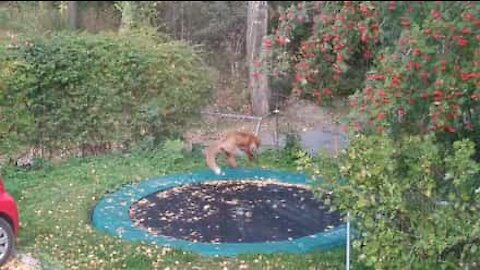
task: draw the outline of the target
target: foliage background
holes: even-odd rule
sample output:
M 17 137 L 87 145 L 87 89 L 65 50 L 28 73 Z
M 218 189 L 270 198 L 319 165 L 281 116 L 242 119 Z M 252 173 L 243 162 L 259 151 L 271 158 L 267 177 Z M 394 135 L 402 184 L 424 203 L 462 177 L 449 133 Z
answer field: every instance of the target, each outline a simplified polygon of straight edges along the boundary
M 46 152 L 73 147 L 81 147 L 82 151 L 89 147 L 107 147 L 111 145 L 134 145 L 140 141 L 149 141 L 154 145 L 164 140 L 165 137 L 177 137 L 187 124 L 208 101 L 212 91 L 214 79 L 213 70 L 205 65 L 198 51 L 185 43 L 157 37 L 149 32 L 140 31 L 122 35 L 103 34 L 105 35 L 79 34 L 63 32 L 19 39 L 15 44 L 9 44 L 10 48 L 3 50 L 0 67 L 0 103 L 2 122 L 0 130 L 3 151 L 17 151 L 23 147 L 32 145 Z
M 337 158 L 312 156 L 303 151 L 289 137 L 288 151 L 276 157 L 278 167 L 295 165 L 298 169 L 329 180 L 336 194 L 331 207 L 353 214 L 362 238 L 355 242 L 355 262 L 367 268 L 458 269 L 478 267 L 480 228 L 479 222 L 480 98 L 479 76 L 480 4 L 472 1 L 383 1 L 270 1 L 270 36 L 264 40 L 264 56 L 258 64 L 258 75 L 268 75 L 277 94 L 313 100 L 326 105 L 339 96 L 349 97 L 353 114 L 343 122 L 350 124 L 350 148 Z M 65 1 L 11 1 L 0 4 L 1 61 L 0 68 L 1 152 L 13 153 L 37 145 L 43 153 L 77 146 L 83 153 L 120 145 L 133 149 L 156 149 L 149 153 L 153 163 L 175 170 L 176 162 L 186 158 L 178 152 L 180 141 L 170 141 L 162 148 L 155 147 L 169 137 L 176 138 L 207 102 L 214 84 L 224 96 L 233 92 L 241 103 L 247 103 L 245 50 L 246 2 L 208 1 L 167 2 L 159 1 L 80 1 L 80 24 L 76 32 L 67 31 Z M 90 251 L 77 251 L 75 246 L 59 241 L 69 236 L 71 224 L 86 224 L 81 211 L 59 232 L 30 220 L 44 232 L 27 232 L 40 245 L 48 243 L 48 254 L 72 266 L 89 264 L 73 258 Z M 85 176 L 80 185 L 94 197 L 119 184 L 108 182 L 108 159 L 101 177 L 94 172 L 100 169 L 91 164 L 67 167 Z M 49 171 L 47 167 L 38 172 L 7 171 L 11 177 L 21 179 L 14 192 L 26 198 L 24 206 L 32 213 L 37 189 L 46 184 L 46 177 L 30 186 L 30 181 Z M 135 252 L 135 258 L 126 256 L 119 261 L 137 261 L 144 257 Z M 57 254 L 58 243 L 70 251 L 66 254 Z M 62 181 L 72 175 L 54 170 Z M 82 200 L 82 212 L 93 202 Z M 120 167 L 139 157 L 113 164 Z M 93 256 L 103 259 L 102 251 L 92 251 Z M 214 77 L 208 66 L 214 67 L 220 76 Z M 84 238 L 95 243 L 97 236 Z M 138 175 L 154 173 L 152 168 Z M 81 237 L 91 231 L 79 230 Z M 42 210 L 52 207 L 46 202 Z

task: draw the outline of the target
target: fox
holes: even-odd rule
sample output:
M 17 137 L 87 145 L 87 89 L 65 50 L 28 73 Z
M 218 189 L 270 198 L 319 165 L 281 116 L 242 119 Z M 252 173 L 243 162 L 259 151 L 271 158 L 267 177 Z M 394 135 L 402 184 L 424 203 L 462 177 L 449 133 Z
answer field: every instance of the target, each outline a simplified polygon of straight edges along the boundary
M 205 152 L 205 157 L 207 166 L 217 175 L 222 174 L 222 169 L 217 165 L 216 158 L 219 154 L 224 153 L 227 158 L 227 162 L 231 168 L 239 167 L 234 156 L 238 155 L 243 151 L 247 155 L 249 160 L 252 161 L 257 157 L 257 153 L 261 143 L 259 137 L 254 134 L 246 132 L 234 131 L 229 133 L 223 138 L 217 141 L 208 147 Z

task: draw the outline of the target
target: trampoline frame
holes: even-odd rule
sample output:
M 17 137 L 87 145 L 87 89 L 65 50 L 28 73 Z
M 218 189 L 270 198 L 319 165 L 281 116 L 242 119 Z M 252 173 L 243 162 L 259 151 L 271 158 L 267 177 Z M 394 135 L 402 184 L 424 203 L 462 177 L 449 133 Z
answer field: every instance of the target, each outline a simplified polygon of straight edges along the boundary
M 252 180 L 273 180 L 280 182 L 307 186 L 309 180 L 306 175 L 279 171 L 256 169 L 237 168 L 225 170 L 225 175 L 215 175 L 211 170 L 179 174 L 147 179 L 136 184 L 123 186 L 115 192 L 106 195 L 98 202 L 93 211 L 92 218 L 93 226 L 98 230 L 124 240 L 135 241 L 194 252 L 206 256 L 236 256 L 241 254 L 270 253 L 303 253 L 318 250 L 327 250 L 339 246 L 345 245 L 346 237 L 346 225 L 343 224 L 327 231 L 291 240 L 254 243 L 216 243 L 192 242 L 167 236 L 150 234 L 145 230 L 135 226 L 129 215 L 130 208 L 134 203 L 150 194 L 177 186 L 211 181 Z

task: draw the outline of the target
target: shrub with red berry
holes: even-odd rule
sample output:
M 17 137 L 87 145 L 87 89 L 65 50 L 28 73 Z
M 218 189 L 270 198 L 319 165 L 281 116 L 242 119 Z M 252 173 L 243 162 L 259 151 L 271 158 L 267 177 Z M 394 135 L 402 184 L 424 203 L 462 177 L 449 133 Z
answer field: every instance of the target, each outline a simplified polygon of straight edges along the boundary
M 351 128 L 357 132 L 345 154 L 334 160 L 323 158 L 317 164 L 304 166 L 333 185 L 333 204 L 339 209 L 350 212 L 362 237 L 353 243 L 358 255 L 354 261 L 378 269 L 441 269 L 478 267 L 480 235 L 480 164 L 471 157 L 480 158 L 480 4 L 472 1 L 402 2 L 320 1 L 291 6 L 280 18 L 279 26 L 265 48 L 261 68 L 274 77 L 289 76 L 293 78 L 292 93 L 312 98 L 322 103 L 343 92 L 346 84 L 350 84 Z M 309 36 L 299 38 L 298 29 L 309 29 Z M 330 167 L 320 166 L 331 161 Z M 338 178 L 347 180 L 339 184 Z
M 354 126 L 364 131 L 402 133 L 423 134 L 430 131 L 448 137 L 473 137 L 479 135 L 480 115 L 480 49 L 478 45 L 480 40 L 480 4 L 470 1 L 459 2 L 395 1 L 382 2 L 358 1 L 317 1 L 300 3 L 285 10 L 279 18 L 278 27 L 271 36 L 266 37 L 259 73 L 269 74 L 276 78 L 282 76 L 293 76 L 292 94 L 315 99 L 320 103 L 331 100 L 333 96 L 345 93 L 352 94 L 351 104 L 355 112 Z M 299 29 L 308 29 L 309 35 L 300 39 L 295 33 Z

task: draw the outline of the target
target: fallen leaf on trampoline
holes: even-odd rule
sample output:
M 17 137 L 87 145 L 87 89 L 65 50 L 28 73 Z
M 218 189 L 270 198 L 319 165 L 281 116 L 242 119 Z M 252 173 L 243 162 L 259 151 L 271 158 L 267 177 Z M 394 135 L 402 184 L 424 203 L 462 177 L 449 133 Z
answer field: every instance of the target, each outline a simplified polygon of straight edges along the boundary
M 190 241 L 213 242 L 213 232 L 224 234 L 222 240 L 228 242 L 274 241 L 291 239 L 323 231 L 326 225 L 340 223 L 336 213 L 332 214 L 319 210 L 322 203 L 316 200 L 313 195 L 300 196 L 299 193 L 306 193 L 307 189 L 298 185 L 271 182 L 247 181 L 220 181 L 212 183 L 187 185 L 175 188 L 175 193 L 170 190 L 158 191 L 169 196 L 160 196 L 154 193 L 149 199 L 158 206 L 154 208 L 149 208 L 144 211 L 134 211 L 129 213 L 132 220 L 136 220 L 135 225 L 139 224 L 141 219 L 147 219 L 148 227 L 160 227 L 163 235 Z M 321 220 L 325 215 L 330 216 L 326 221 Z M 267 234 L 255 236 L 256 231 Z M 309 219 L 308 223 L 304 223 L 305 217 Z M 192 233 L 194 231 L 203 232 L 198 234 Z M 271 237 L 272 232 L 277 233 Z M 275 210 L 281 207 L 281 210 Z

